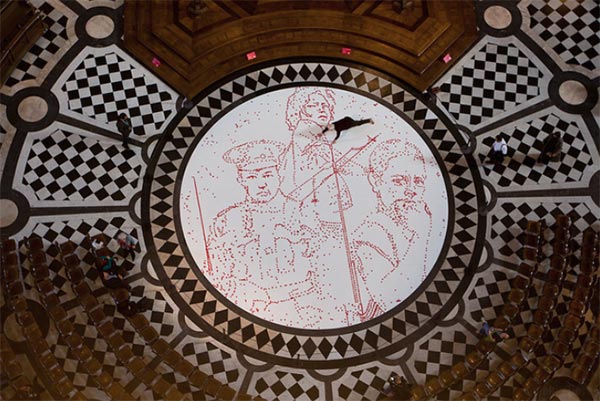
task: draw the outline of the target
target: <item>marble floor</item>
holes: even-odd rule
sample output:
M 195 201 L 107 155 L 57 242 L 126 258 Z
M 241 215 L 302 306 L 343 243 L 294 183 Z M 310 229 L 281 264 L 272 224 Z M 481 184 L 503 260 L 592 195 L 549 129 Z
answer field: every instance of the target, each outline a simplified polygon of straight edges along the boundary
M 121 364 L 81 308 L 52 244 L 69 240 L 81 245 L 87 235 L 105 234 L 113 251 L 119 231 L 137 238 L 141 252 L 127 264 L 133 299 L 148 297 L 152 309 L 144 313 L 156 331 L 191 363 L 237 391 L 270 400 L 376 400 L 392 371 L 419 385 L 460 360 L 476 346 L 481 318 L 493 320 L 506 300 L 519 263 L 522 234 L 528 220 L 546 219 L 550 231 L 558 214 L 569 215 L 575 242 L 589 226 L 600 232 L 599 77 L 599 4 L 588 0 L 476 1 L 481 38 L 436 84 L 441 91 L 431 99 L 383 73 L 347 62 L 298 61 L 263 65 L 235 75 L 187 101 L 122 48 L 122 0 L 30 0 L 45 15 L 49 29 L 24 58 L 0 90 L 0 225 L 2 236 L 19 239 L 36 234 L 44 240 L 53 283 L 75 326 L 104 367 L 137 399 L 155 399 L 155 395 Z M 89 250 L 82 245 L 77 250 L 91 285 L 134 351 L 183 392 L 194 394 L 188 383 L 159 359 L 118 312 L 97 276 Z M 514 350 L 532 318 L 544 276 L 537 279 L 507 341 L 466 379 L 437 397 L 449 401 L 472 388 Z M 59 362 L 76 387 L 91 400 L 106 400 L 47 319 L 39 322 Z M 554 340 L 577 277 L 578 248 L 574 251 L 556 315 L 540 352 Z M 560 389 L 594 320 L 591 309 L 571 352 L 550 385 Z M 544 138 L 559 131 L 564 141 L 561 162 L 536 163 Z M 25 363 L 29 355 L 13 326 L 14 318 L 5 306 L 0 315 L 4 332 Z M 322 127 L 345 116 L 374 121 L 346 131 L 332 144 L 335 133 Z M 488 399 L 508 400 L 531 372 L 525 368 Z M 488 164 L 486 158 L 497 134 L 508 143 L 508 155 L 502 165 Z M 126 151 L 115 123 L 120 112 L 129 113 L 134 128 Z M 23 264 L 23 277 L 32 308 L 42 308 L 27 261 Z M 581 392 L 600 399 L 597 379 Z M 384 273 L 372 266 L 390 266 Z

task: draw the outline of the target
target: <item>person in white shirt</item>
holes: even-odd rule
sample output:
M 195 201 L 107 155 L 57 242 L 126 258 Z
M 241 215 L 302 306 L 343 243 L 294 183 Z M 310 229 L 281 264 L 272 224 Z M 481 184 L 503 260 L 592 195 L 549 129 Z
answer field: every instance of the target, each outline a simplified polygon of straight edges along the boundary
M 496 139 L 492 146 L 492 151 L 490 155 L 490 160 L 497 166 L 502 164 L 504 158 L 507 154 L 508 148 L 506 141 L 498 134 L 495 139 Z

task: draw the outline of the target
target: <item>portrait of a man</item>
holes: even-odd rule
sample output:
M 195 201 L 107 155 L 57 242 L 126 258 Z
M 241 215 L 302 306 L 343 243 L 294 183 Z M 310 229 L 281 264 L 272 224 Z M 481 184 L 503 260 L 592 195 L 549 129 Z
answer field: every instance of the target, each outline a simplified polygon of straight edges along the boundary
M 365 311 L 370 318 L 388 310 L 401 301 L 405 292 L 411 293 L 425 278 L 427 266 L 427 247 L 431 233 L 432 218 L 430 209 L 424 196 L 427 178 L 425 161 L 422 152 L 412 143 L 398 139 L 390 139 L 378 144 L 369 157 L 368 182 L 377 199 L 377 206 L 357 228 L 353 234 L 354 265 L 361 279 L 361 283 L 368 300 L 363 299 L 363 305 L 367 305 Z M 396 296 L 390 297 L 389 291 L 393 291 Z M 394 284 L 387 287 L 386 282 L 390 282 Z
M 278 309 L 290 307 L 285 303 L 293 303 L 298 315 L 295 319 L 316 319 L 318 314 L 303 304 L 300 298 L 318 289 L 314 282 L 314 274 L 309 268 L 309 262 L 303 263 L 302 258 L 312 257 L 313 231 L 301 224 L 298 215 L 298 206 L 280 192 L 279 158 L 284 146 L 277 141 L 259 140 L 241 144 L 227 151 L 223 156 L 224 161 L 235 166 L 237 173 L 237 181 L 244 190 L 245 198 L 218 213 L 209 229 L 208 247 L 210 252 L 212 275 L 220 290 L 235 302 L 250 302 L 256 311 L 276 314 Z

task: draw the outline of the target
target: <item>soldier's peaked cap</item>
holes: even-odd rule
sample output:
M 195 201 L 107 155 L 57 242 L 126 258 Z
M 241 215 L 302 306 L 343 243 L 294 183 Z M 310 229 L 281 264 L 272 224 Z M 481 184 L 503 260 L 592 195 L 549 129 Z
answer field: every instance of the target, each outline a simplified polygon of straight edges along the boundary
M 278 165 L 280 156 L 286 146 L 278 141 L 262 140 L 257 140 L 239 145 L 227 151 L 223 156 L 224 161 L 236 165 L 238 170 L 254 170 Z

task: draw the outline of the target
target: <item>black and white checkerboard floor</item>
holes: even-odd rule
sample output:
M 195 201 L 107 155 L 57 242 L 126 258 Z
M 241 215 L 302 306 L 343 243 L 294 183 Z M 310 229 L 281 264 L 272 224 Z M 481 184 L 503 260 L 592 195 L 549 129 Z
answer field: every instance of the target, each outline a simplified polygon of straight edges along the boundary
M 88 54 L 65 80 L 61 87 L 68 100 L 67 106 L 69 110 L 104 123 L 115 123 L 120 113 L 127 113 L 131 119 L 133 134 L 138 135 L 158 132 L 173 111 L 175 100 L 172 92 L 168 91 L 164 86 L 152 81 L 152 77 L 145 70 L 132 65 L 132 60 L 125 60 L 125 56 L 115 51 L 102 54 L 96 52 Z
M 96 199 L 102 201 L 122 201 L 137 189 L 140 184 L 139 179 L 142 168 L 138 159 L 121 151 L 121 144 L 103 143 L 102 138 L 93 138 L 58 129 L 48 135 L 34 139 L 30 149 L 21 184 L 32 189 L 37 199 L 45 201 L 68 200 L 83 200 Z M 116 179 L 110 178 L 116 176 L 120 177 Z
M 519 105 L 525 103 L 540 94 L 543 73 L 521 49 L 512 43 L 495 43 L 482 41 L 476 48 L 471 57 L 467 59 L 463 65 L 459 67 L 449 80 L 442 83 L 439 98 L 444 106 L 459 123 L 468 126 L 475 126 Z
M 600 207 L 589 193 L 590 177 L 599 172 L 598 116 L 563 110 L 550 100 L 551 82 L 558 73 L 584 71 L 598 77 L 600 62 L 598 24 L 600 7 L 595 0 L 523 0 L 518 6 L 525 22 L 521 29 L 532 41 L 522 41 L 516 36 L 505 38 L 486 36 L 438 82 L 441 112 L 477 134 L 475 154 L 481 179 L 494 189 L 495 205 L 487 214 L 483 234 L 491 252 L 491 266 L 474 274 L 464 294 L 463 305 L 452 319 L 406 345 L 398 361 L 387 355 L 370 362 L 328 369 L 293 367 L 263 361 L 229 348 L 190 321 L 165 290 L 153 265 L 146 255 L 140 197 L 152 150 L 152 141 L 160 137 L 171 120 L 178 117 L 175 101 L 179 95 L 115 44 L 99 47 L 83 46 L 78 54 L 67 52 L 78 40 L 74 27 L 78 15 L 60 0 L 32 0 L 32 4 L 44 13 L 49 29 L 19 64 L 0 91 L 7 96 L 42 85 L 52 71 L 55 81 L 46 83 L 58 100 L 57 119 L 41 130 L 13 127 L 7 118 L 7 104 L 0 104 L 0 142 L 2 197 L 16 192 L 28 206 L 20 209 L 20 228 L 11 234 L 15 239 L 38 234 L 47 246 L 51 279 L 77 330 L 103 366 L 138 398 L 152 400 L 157 395 L 139 383 L 116 359 L 85 314 L 81 313 L 66 275 L 51 244 L 70 240 L 82 245 L 87 234 L 105 233 L 111 240 L 109 247 L 116 251 L 116 236 L 121 229 L 140 239 L 142 252 L 130 265 L 134 299 L 146 295 L 153 307 L 144 314 L 154 328 L 195 366 L 237 390 L 272 400 L 375 400 L 391 372 L 396 371 L 421 384 L 471 351 L 478 340 L 476 328 L 481 318 L 492 319 L 504 304 L 520 257 L 520 237 L 528 219 L 546 219 L 551 226 L 555 215 L 565 213 L 573 220 L 572 236 L 579 238 L 587 226 L 600 232 Z M 376 81 L 370 73 L 354 74 L 342 66 L 324 68 L 312 61 L 303 67 L 271 68 L 251 78 L 257 87 L 300 80 L 326 82 L 357 88 Z M 440 394 L 439 400 L 451 400 L 497 367 L 499 359 L 517 348 L 517 338 L 524 334 L 544 281 L 536 280 L 510 334 L 515 336 L 463 382 Z M 373 347 L 391 341 L 393 336 L 421 323 L 420 316 L 430 317 L 450 295 L 441 286 L 439 293 L 428 292 L 415 301 L 419 313 L 406 314 L 404 320 L 395 322 L 397 332 L 383 330 L 374 335 Z M 84 372 L 53 330 L 47 336 L 61 365 L 78 389 L 91 399 L 108 399 Z M 112 300 L 106 293 L 99 299 L 136 354 L 151 362 L 156 356 L 121 315 L 116 313 Z M 205 100 L 188 119 L 193 128 L 207 123 L 214 108 L 246 95 L 242 83 L 225 90 L 232 98 Z M 337 343 L 316 346 L 317 340 L 297 346 L 304 354 L 354 352 L 364 344 L 350 333 Z M 564 136 L 563 156 L 560 163 L 536 164 L 545 137 L 556 130 Z M 114 123 L 120 112 L 129 112 L 134 126 L 132 151 L 124 152 Z M 484 163 L 495 134 L 506 139 L 509 151 L 505 164 L 496 167 Z M 185 393 L 194 391 L 185 380 L 161 362 L 155 370 Z M 531 374 L 526 370 L 499 389 L 490 399 L 512 400 L 512 386 L 520 385 Z M 101 291 L 88 250 L 83 246 L 76 249 L 93 288 Z M 181 286 L 191 287 L 187 301 L 193 305 L 210 295 L 195 288 L 197 282 L 181 276 Z M 455 195 L 465 210 L 476 195 L 468 184 Z M 85 10 L 103 6 L 120 7 L 121 2 L 78 0 Z M 29 298 L 38 300 L 27 263 L 22 268 Z M 459 222 L 460 236 L 467 241 L 475 237 L 470 220 Z M 428 135 L 440 137 L 440 147 L 446 146 L 443 127 L 427 127 Z M 590 326 L 588 321 L 581 329 L 572 354 L 577 354 Z M 402 104 L 407 115 L 422 120 L 424 111 Z M 560 322 L 554 318 L 544 348 L 553 340 Z M 564 291 L 556 311 L 565 310 L 570 295 Z M 168 204 L 157 204 L 153 216 L 160 219 Z M 458 246 L 451 250 L 454 259 L 464 257 L 465 251 Z M 240 335 L 244 341 L 261 335 L 245 330 Z M 162 234 L 166 239 L 175 228 L 167 223 Z M 572 265 L 566 280 L 572 283 L 577 272 Z M 266 338 L 264 346 L 273 349 L 273 338 Z M 560 61 L 561 71 L 549 66 Z M 458 277 L 447 276 L 448 282 L 459 281 Z
M 592 1 L 568 0 L 532 0 L 526 6 L 531 19 L 529 28 L 534 32 L 568 64 L 579 65 L 591 70 L 600 68 L 600 55 L 599 51 L 600 39 L 600 3 Z
M 35 80 L 39 83 L 48 72 L 56 63 L 69 47 L 71 41 L 74 40 L 69 32 L 73 30 L 74 21 L 77 17 L 69 8 L 59 2 L 48 0 L 31 0 L 31 4 L 39 10 L 44 17 L 44 21 L 48 27 L 46 31 L 21 61 L 8 79 L 3 89 L 7 89 L 12 87 L 22 81 L 31 80 Z
M 560 111 L 554 112 L 503 130 L 500 135 L 506 140 L 509 150 L 507 163 L 500 167 L 496 167 L 492 164 L 485 164 L 494 139 L 490 136 L 483 139 L 478 146 L 479 159 L 483 166 L 483 170 L 489 181 L 500 187 L 517 186 L 525 187 L 529 185 L 574 182 L 580 181 L 584 172 L 592 165 L 593 161 L 591 153 L 579 127 L 583 122 L 577 119 L 573 120 L 567 115 L 558 116 Z M 560 163 L 553 163 L 543 164 L 538 162 L 538 157 L 542 150 L 543 140 L 553 132 L 560 132 L 563 139 L 563 154 Z

